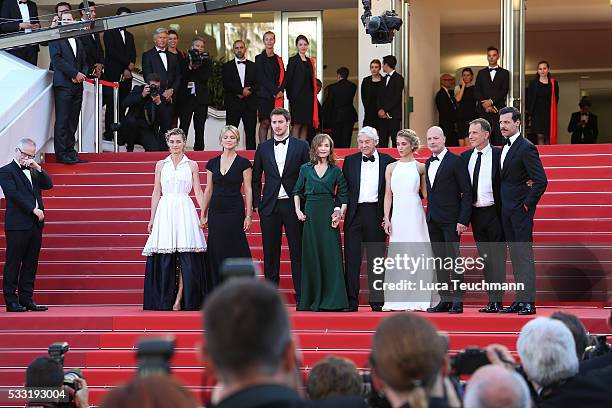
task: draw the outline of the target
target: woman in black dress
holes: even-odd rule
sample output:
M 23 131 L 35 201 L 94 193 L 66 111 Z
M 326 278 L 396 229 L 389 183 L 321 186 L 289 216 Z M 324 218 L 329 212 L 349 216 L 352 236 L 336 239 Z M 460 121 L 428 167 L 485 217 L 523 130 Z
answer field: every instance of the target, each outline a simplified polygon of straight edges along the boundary
M 204 194 L 204 204 L 202 210 L 204 215 L 203 223 L 208 225 L 208 257 L 211 273 L 219 283 L 220 279 L 220 268 L 223 261 L 228 258 L 252 258 L 246 235 L 252 225 L 252 188 L 251 181 L 252 173 L 251 164 L 249 160 L 238 155 L 236 149 L 240 141 L 240 134 L 236 127 L 229 125 L 222 128 L 219 140 L 223 150 L 222 154 L 209 160 L 206 166 L 207 172 L 207 182 Z M 244 202 L 241 190 L 244 186 Z
M 473 81 L 474 76 L 472 69 L 467 67 L 462 70 L 462 79 L 460 84 L 455 89 L 455 99 L 458 105 L 457 110 L 457 129 L 459 146 L 469 146 L 468 133 L 469 135 L 469 123 L 476 118 L 476 109 L 477 101 L 474 93 L 475 89 Z
M 289 59 L 286 72 L 285 86 L 289 101 L 292 120 L 292 135 L 303 140 L 307 140 L 310 127 L 319 128 L 318 107 L 315 90 L 316 88 L 316 76 L 315 63 L 314 59 L 306 56 L 309 46 L 309 40 L 303 35 L 299 35 L 296 39 L 296 45 L 298 49 L 298 53 Z
M 268 133 L 271 124 L 270 119 L 270 113 L 276 107 L 283 107 L 284 103 L 284 89 L 283 85 L 285 73 L 284 64 L 282 58 L 274 52 L 275 36 L 274 32 L 268 31 L 263 36 L 265 47 L 261 54 L 255 57 L 256 74 L 257 80 L 256 92 L 258 108 L 259 126 L 259 144 L 268 139 Z
M 545 144 L 557 144 L 557 106 L 559 98 L 559 91 L 558 82 L 550 76 L 550 69 L 548 61 L 540 61 L 538 65 L 536 77 L 529 82 L 527 98 L 527 111 L 531 118 L 531 134 L 535 136 L 533 142 L 540 145 Z
M 381 66 L 381 61 L 377 59 L 371 60 L 370 67 L 371 75 L 364 78 L 361 85 L 361 97 L 364 108 L 364 114 L 363 127 L 369 126 L 378 129 L 377 124 L 378 126 L 378 97 L 382 84 L 382 75 L 380 74 Z

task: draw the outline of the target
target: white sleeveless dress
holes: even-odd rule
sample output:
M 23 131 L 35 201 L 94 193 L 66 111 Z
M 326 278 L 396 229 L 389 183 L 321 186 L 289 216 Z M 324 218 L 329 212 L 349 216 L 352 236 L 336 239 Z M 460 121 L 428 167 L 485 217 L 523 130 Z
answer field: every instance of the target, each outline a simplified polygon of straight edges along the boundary
M 399 265 L 403 268 L 385 269 L 385 284 L 400 284 L 413 285 L 400 290 L 394 289 L 388 289 L 384 291 L 385 299 L 383 311 L 425 310 L 435 302 L 438 295 L 436 290 L 432 290 L 432 285 L 435 280 L 435 269 L 433 264 L 425 261 L 433 258 L 425 213 L 419 193 L 421 176 L 419 174 L 416 161 L 406 162 L 397 161 L 391 177 L 391 189 L 393 193 L 393 202 L 388 257 L 395 259 L 399 254 L 402 258 L 406 255 L 417 263 L 408 263 L 411 269 L 405 269 L 405 264 Z
M 199 219 L 193 202 L 189 195 L 193 187 L 191 169 L 189 164 L 190 160 L 185 155 L 175 168 L 170 155 L 165 159 L 161 172 L 161 182 L 162 196 L 159 201 L 154 219 L 152 231 L 141 254 L 147 256 L 155 254 L 170 254 L 176 252 L 205 252 L 207 247 L 203 231 L 199 226 Z

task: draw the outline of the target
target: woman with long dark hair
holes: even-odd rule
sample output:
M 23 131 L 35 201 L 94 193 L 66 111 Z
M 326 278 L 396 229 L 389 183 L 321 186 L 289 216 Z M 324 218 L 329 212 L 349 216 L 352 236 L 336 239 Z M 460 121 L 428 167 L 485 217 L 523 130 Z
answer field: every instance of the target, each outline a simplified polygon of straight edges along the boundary
M 557 108 L 559 97 L 559 89 L 558 82 L 550 75 L 550 64 L 546 61 L 540 61 L 537 67 L 537 73 L 534 79 L 529 82 L 527 98 L 527 111 L 531 118 L 531 134 L 534 135 L 534 142 L 540 145 L 545 144 L 557 144 Z
M 371 75 L 364 78 L 361 85 L 361 98 L 364 109 L 364 114 L 363 127 L 369 126 L 378 130 L 378 98 L 380 89 L 383 83 L 380 71 L 382 66 L 381 61 L 377 59 L 373 59 L 370 63 L 370 69 Z
M 339 223 L 346 210 L 348 202 L 348 186 L 340 169 L 336 164 L 337 157 L 334 152 L 334 142 L 328 134 L 319 134 L 313 138 L 310 150 L 310 162 L 303 164 L 293 191 L 295 210 L 298 219 L 304 223 L 302 240 L 301 295 L 297 310 L 326 311 L 348 309 L 348 300 L 344 280 Z M 340 218 L 333 218 L 336 194 L 341 204 Z M 301 199 L 305 199 L 304 211 L 301 209 Z
M 467 67 L 462 70 L 462 77 L 461 82 L 455 89 L 455 99 L 458 105 L 457 110 L 457 129 L 459 146 L 468 146 L 469 144 L 468 136 L 469 130 L 469 123 L 476 118 L 476 111 L 477 101 L 475 95 L 475 89 L 473 81 L 474 77 L 473 70 L 469 67 Z
M 295 43 L 298 50 L 297 54 L 289 58 L 286 73 L 286 78 L 285 87 L 289 101 L 290 109 L 292 120 L 292 135 L 303 140 L 307 140 L 309 128 L 312 127 L 316 129 L 319 127 L 318 101 L 316 98 L 316 72 L 314 59 L 306 56 L 309 48 L 309 40 L 303 35 L 298 35 Z

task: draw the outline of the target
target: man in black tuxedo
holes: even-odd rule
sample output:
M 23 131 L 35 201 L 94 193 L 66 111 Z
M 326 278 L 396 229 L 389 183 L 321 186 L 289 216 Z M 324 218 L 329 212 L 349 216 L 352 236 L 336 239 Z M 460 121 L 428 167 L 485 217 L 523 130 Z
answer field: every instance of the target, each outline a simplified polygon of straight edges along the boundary
M 6 244 L 6 256 L 3 279 L 3 293 L 8 312 L 45 311 L 46 307 L 36 305 L 33 300 L 34 283 L 42 239 L 42 232 L 45 216 L 41 190 L 47 190 L 53 187 L 52 181 L 48 175 L 34 159 L 36 152 L 36 143 L 29 139 L 21 139 L 15 150 L 14 160 L 0 168 L 0 185 L 6 200 L 5 228 Z
M 567 129 L 571 134 L 571 144 L 589 144 L 597 142 L 598 132 L 598 125 L 597 116 L 590 112 L 591 106 L 591 102 L 585 97 L 579 102 L 580 111 L 572 113 L 572 115 Z
M 99 78 L 101 78 L 104 67 L 104 51 L 99 33 L 94 33 L 79 37 L 85 49 L 87 66 L 91 72 L 87 73 Z M 80 2 L 79 7 L 82 21 L 95 21 L 95 4 L 92 0 L 88 2 L 90 12 L 88 16 L 85 9 L 85 2 Z
M 487 283 L 497 283 L 502 284 L 506 282 L 506 247 L 501 220 L 500 169 L 501 149 L 490 145 L 489 139 L 491 132 L 491 126 L 485 119 L 479 118 L 469 123 L 469 139 L 472 149 L 464 151 L 461 155 L 467 165 L 472 187 L 472 208 L 470 222 L 480 257 L 484 260 L 484 278 Z M 488 304 L 478 312 L 487 313 L 497 313 L 503 308 L 502 299 L 505 291 L 496 291 L 490 290 L 488 294 Z
M 395 161 L 392 157 L 376 150 L 379 139 L 376 129 L 368 126 L 361 129 L 358 134 L 358 145 L 361 152 L 350 155 L 345 158 L 342 171 L 349 187 L 349 201 L 344 222 L 344 230 L 345 280 L 349 303 L 348 311 L 357 311 L 359 303 L 360 277 L 362 258 L 362 244 L 366 244 L 367 258 L 368 283 L 370 296 L 369 301 L 372 311 L 381 311 L 384 302 L 383 291 L 374 291 L 373 284 L 375 279 L 385 280 L 379 275 L 373 275 L 373 267 L 374 257 L 385 257 L 385 249 L 386 235 L 381 223 L 384 215 L 385 171 L 387 165 Z M 339 216 L 339 208 L 336 208 L 335 216 Z
M 174 101 L 180 87 L 181 81 L 180 63 L 177 56 L 167 51 L 168 39 L 168 31 L 164 28 L 159 28 L 155 30 L 153 37 L 156 46 L 142 54 L 142 68 L 143 76 L 147 79 L 149 74 L 154 73 L 158 74 L 161 82 L 161 97 L 162 102 L 158 107 L 159 110 L 167 110 L 168 112 L 162 115 L 163 122 L 160 123 L 160 130 L 158 136 L 158 142 L 161 150 L 167 150 L 167 146 L 165 136 L 166 131 L 171 127 L 171 122 L 174 112 Z
M 449 74 L 443 74 L 440 78 L 441 87 L 435 97 L 435 102 L 439 115 L 438 125 L 442 128 L 446 139 L 446 146 L 458 146 L 456 125 L 457 117 L 457 106 L 454 94 L 454 77 Z
M 80 159 L 74 147 L 75 143 L 75 135 L 77 128 L 81 109 L 83 89 L 83 82 L 86 78 L 87 67 L 85 50 L 79 38 L 68 38 L 49 42 L 49 49 L 53 71 L 53 83 L 55 107 L 54 146 L 57 163 L 73 164 L 87 162 Z M 62 25 L 73 24 L 73 16 L 69 13 L 62 13 Z
M 163 108 L 160 92 L 160 79 L 158 74 L 152 73 L 147 78 L 147 85 L 135 86 L 132 91 L 126 98 L 122 107 L 124 109 L 129 108 L 128 113 L 122 123 L 122 130 L 126 136 L 126 147 L 128 152 L 133 151 L 136 142 L 142 145 L 146 151 L 159 151 L 159 139 L 164 136 L 159 135 L 163 123 L 165 123 L 171 118 L 167 117 L 169 111 Z
M 354 107 L 353 101 L 357 88 L 356 84 L 348 80 L 349 69 L 345 67 L 340 67 L 337 71 L 337 82 L 327 87 L 327 97 L 325 103 L 332 114 L 332 120 L 333 126 L 332 135 L 336 148 L 349 148 L 351 144 L 353 126 L 359 117 Z
M 193 116 L 195 137 L 194 150 L 199 151 L 204 150 L 204 133 L 208 110 L 209 95 L 208 82 L 212 67 L 212 62 L 208 55 L 208 52 L 204 51 L 205 41 L 202 37 L 195 37 L 192 41 L 192 49 L 187 57 L 188 63 L 186 72 L 187 76 L 183 86 L 187 87 L 183 93 L 184 97 L 181 104 L 179 114 L 180 122 L 180 126 L 184 133 L 188 134 L 190 124 Z
M 30 0 L 6 0 L 1 3 L 0 14 L 0 33 L 8 34 L 9 33 L 28 33 L 37 30 L 41 28 L 36 3 Z M 37 60 L 39 49 L 38 43 L 13 49 L 7 51 L 11 54 L 35 66 L 37 65 Z
M 467 230 L 471 214 L 472 200 L 472 189 L 466 163 L 462 158 L 446 149 L 444 133 L 440 127 L 434 126 L 427 131 L 427 144 L 432 153 L 426 164 L 427 175 L 426 179 L 427 189 L 427 213 L 426 217 L 433 253 L 436 258 L 444 260 L 448 258 L 456 259 L 460 258 L 459 247 L 460 235 Z M 452 281 L 463 282 L 464 276 L 454 270 L 450 271 L 443 267 L 436 269 L 437 283 L 449 285 L 448 290 L 439 290 L 441 300 L 439 304 L 426 310 L 430 312 L 440 312 L 463 313 L 463 292 L 459 289 L 455 291 Z
M 502 223 L 511 258 L 515 282 L 524 284 L 524 290 L 517 290 L 515 300 L 510 307 L 503 309 L 503 313 L 517 313 L 523 315 L 535 314 L 536 282 L 533 248 L 533 222 L 537 204 L 544 193 L 547 185 L 547 178 L 536 147 L 528 140 L 524 138 L 520 131 L 521 115 L 519 111 L 512 107 L 505 107 L 500 112 L 500 125 L 501 133 L 506 141 L 503 147 L 500 160 L 501 174 L 501 183 Z
M 224 102 L 226 110 L 226 125 L 232 125 L 238 127 L 241 119 L 243 122 L 246 146 L 247 150 L 254 150 L 256 146 L 255 135 L 257 116 L 257 103 L 254 91 L 256 88 L 256 73 L 255 63 L 245 58 L 246 49 L 245 43 L 241 40 L 238 40 L 233 43 L 233 50 L 235 58 L 224 64 L 222 70 L 222 75 L 224 91 Z
M 499 127 L 499 111 L 506 106 L 506 100 L 509 89 L 509 82 L 510 76 L 509 72 L 498 65 L 499 51 L 496 47 L 490 46 L 487 50 L 488 67 L 480 70 L 477 75 L 475 83 L 475 96 L 478 102 L 477 107 L 477 114 L 487 120 L 492 125 L 491 143 L 494 145 L 500 145 L 503 143 Z
M 274 108 L 271 113 L 271 126 L 274 137 L 258 145 L 255 155 L 253 167 L 253 206 L 259 213 L 262 236 L 264 256 L 264 276 L 278 286 L 280 277 L 280 262 L 282 230 L 284 226 L 290 252 L 291 266 L 296 303 L 299 305 L 301 276 L 302 223 L 297 218 L 291 196 L 295 184 L 299 175 L 301 165 L 309 161 L 309 146 L 305 141 L 289 136 L 289 129 L 291 118 L 290 114 L 285 108 Z M 262 176 L 265 176 L 265 184 L 262 197 Z
M 384 83 L 379 93 L 378 100 L 378 109 L 380 148 L 388 148 L 389 140 L 391 138 L 393 147 L 396 147 L 396 137 L 397 133 L 400 129 L 402 121 L 403 101 L 404 79 L 400 74 L 395 71 L 397 60 L 393 55 L 388 55 L 383 58 L 383 70 L 386 74 L 383 78 Z
M 136 59 L 136 50 L 133 34 L 123 28 L 105 31 L 103 35 L 103 39 L 105 50 L 104 68 L 103 79 L 113 82 L 119 82 L 119 111 L 118 122 L 121 123 L 125 116 L 125 110 L 121 108 L 124 101 L 132 89 L 132 72 L 134 71 Z M 103 87 L 103 98 L 106 106 L 105 119 L 105 132 L 104 136 L 105 140 L 113 140 L 111 128 L 111 124 L 114 120 L 113 89 L 109 87 Z M 115 15 L 126 15 L 131 13 L 131 9 L 124 7 L 119 7 Z M 126 138 L 124 132 L 119 131 L 119 140 Z

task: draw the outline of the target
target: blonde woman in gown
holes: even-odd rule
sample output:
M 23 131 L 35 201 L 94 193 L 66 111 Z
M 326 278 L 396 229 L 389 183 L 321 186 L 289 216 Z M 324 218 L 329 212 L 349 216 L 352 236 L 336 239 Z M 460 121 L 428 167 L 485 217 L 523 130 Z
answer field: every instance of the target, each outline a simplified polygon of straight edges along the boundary
M 387 257 L 394 259 L 399 254 L 402 258 L 406 255 L 418 263 L 410 270 L 395 268 L 385 269 L 385 283 L 383 311 L 406 311 L 411 310 L 424 311 L 431 306 L 437 296 L 437 291 L 431 289 L 435 279 L 435 270 L 433 264 L 427 264 L 426 260 L 433 257 L 425 213 L 419 193 L 424 197 L 426 196 L 426 176 L 425 165 L 416 161 L 413 154 L 419 147 L 419 139 L 415 132 L 409 129 L 404 129 L 397 133 L 397 147 L 400 158 L 397 162 L 389 164 L 386 169 L 386 189 L 384 205 L 384 230 L 390 237 Z M 413 285 L 400 289 L 389 288 L 393 284 Z
M 167 132 L 165 137 L 171 153 L 167 158 L 156 163 L 155 182 L 151 205 L 151 216 L 147 229 L 150 234 L 142 253 L 147 258 L 144 287 L 144 310 L 199 310 L 205 296 L 212 288 L 212 284 L 207 277 L 205 257 L 206 243 L 202 229 L 202 217 L 198 217 L 194 204 L 189 195 L 193 188 L 200 208 L 203 203 L 203 192 L 200 185 L 198 165 L 184 154 L 185 150 L 186 136 L 181 129 L 176 128 Z

